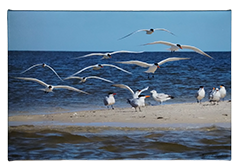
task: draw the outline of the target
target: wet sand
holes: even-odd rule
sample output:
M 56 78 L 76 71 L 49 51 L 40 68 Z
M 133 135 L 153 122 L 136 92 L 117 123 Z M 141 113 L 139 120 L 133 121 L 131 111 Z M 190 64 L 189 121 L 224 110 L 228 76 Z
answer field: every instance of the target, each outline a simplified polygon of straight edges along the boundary
M 63 112 L 41 115 L 20 115 L 12 116 L 8 117 L 10 126 L 23 125 L 33 125 L 36 129 L 36 126 L 52 126 L 56 125 L 61 126 L 69 126 L 73 125 L 78 126 L 92 126 L 99 127 L 103 126 L 122 127 L 162 127 L 166 126 L 170 127 L 172 126 L 177 127 L 183 125 L 207 125 L 226 124 L 230 127 L 231 119 L 231 102 L 226 101 L 222 102 L 219 102 L 218 105 L 213 105 L 208 102 L 204 102 L 201 104 L 195 103 L 172 104 L 153 106 L 147 106 L 142 108 L 142 112 L 136 111 L 132 108 L 120 108 L 100 110 L 83 111 L 62 113 Z

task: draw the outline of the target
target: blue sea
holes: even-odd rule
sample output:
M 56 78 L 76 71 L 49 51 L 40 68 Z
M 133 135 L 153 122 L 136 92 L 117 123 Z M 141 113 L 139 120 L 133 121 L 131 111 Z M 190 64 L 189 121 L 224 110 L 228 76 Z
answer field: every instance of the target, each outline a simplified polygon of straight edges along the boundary
M 135 54 L 124 53 L 113 55 L 111 59 L 101 59 L 101 55 L 78 59 L 73 58 L 93 52 L 33 51 L 8 51 L 8 116 L 19 115 L 46 114 L 87 110 L 105 109 L 103 102 L 103 98 L 110 92 L 117 92 L 115 107 L 131 107 L 126 101 L 127 98 L 131 98 L 131 93 L 127 90 L 114 87 L 110 83 L 96 79 L 89 79 L 84 83 L 80 84 L 78 80 L 65 80 L 63 83 L 49 68 L 36 67 L 23 74 L 20 73 L 34 64 L 45 63 L 55 69 L 61 78 L 65 78 L 87 66 L 106 63 L 116 65 L 133 73 L 131 75 L 111 67 L 105 67 L 97 71 L 89 69 L 77 75 L 82 77 L 93 76 L 97 76 L 111 80 L 115 83 L 126 84 L 134 90 L 141 89 L 149 86 L 149 90 L 142 93 L 146 95 L 151 95 L 150 91 L 154 89 L 158 92 L 172 95 L 175 98 L 162 104 L 168 104 L 192 102 L 196 102 L 194 95 L 200 86 L 204 86 L 206 92 L 221 85 L 225 86 L 227 93 L 225 100 L 231 100 L 231 52 L 206 52 L 215 59 L 214 60 L 194 52 L 146 52 Z M 230 127 L 212 126 L 197 129 L 175 130 L 140 130 L 136 129 L 124 130 L 104 130 L 94 133 L 79 132 L 75 133 L 50 129 L 33 132 L 24 132 L 17 130 L 9 132 L 8 145 L 8 156 L 9 160 L 74 160 L 84 159 L 88 160 L 97 159 L 103 160 L 114 159 L 152 159 L 156 160 L 183 159 L 211 159 L 231 160 L 231 131 Z M 150 63 L 158 62 L 169 57 L 183 57 L 191 59 L 165 63 L 154 73 L 154 78 L 148 79 L 148 74 L 143 72 L 147 69 L 134 65 L 127 65 L 115 63 L 119 61 L 138 60 Z M 40 90 L 43 86 L 35 82 L 20 80 L 13 77 L 27 77 L 36 78 L 41 80 L 48 84 L 55 85 L 69 85 L 90 93 L 89 95 L 63 89 L 59 89 L 47 94 Z M 145 102 L 150 105 L 158 105 L 151 96 Z M 208 101 L 207 95 L 202 101 Z
M 37 114 L 53 112 L 66 112 L 84 110 L 102 109 L 106 108 L 103 103 L 103 98 L 110 92 L 118 93 L 115 97 L 116 100 L 115 107 L 131 107 L 126 102 L 126 98 L 131 98 L 131 93 L 127 90 L 110 86 L 113 84 L 97 79 L 89 79 L 84 83 L 79 84 L 79 80 L 74 79 L 62 81 L 48 68 L 36 67 L 22 74 L 20 73 L 34 64 L 45 63 L 55 69 L 61 78 L 65 78 L 88 66 L 103 63 L 116 65 L 133 73 L 131 75 L 112 67 L 105 67 L 100 70 L 95 70 L 89 69 L 77 75 L 82 77 L 93 76 L 98 76 L 118 83 L 127 85 L 135 91 L 149 86 L 149 90 L 142 93 L 146 95 L 151 95 L 150 91 L 154 89 L 159 93 L 165 93 L 174 96 L 174 99 L 163 103 L 165 104 L 174 103 L 196 102 L 194 95 L 201 85 L 205 87 L 206 92 L 221 85 L 225 86 L 227 93 L 225 100 L 231 99 L 231 52 L 208 52 L 214 59 L 214 60 L 194 52 L 146 52 L 135 54 L 124 53 L 113 55 L 111 59 L 101 59 L 101 55 L 78 59 L 73 59 L 92 52 L 63 52 L 35 51 L 9 51 L 8 62 L 8 89 L 9 115 L 33 114 Z M 127 65 L 116 63 L 117 61 L 138 60 L 150 63 L 160 62 L 160 61 L 169 57 L 184 57 L 192 59 L 170 62 L 168 62 L 160 66 L 161 68 L 156 71 L 152 79 L 148 80 L 148 74 L 143 72 L 147 69 L 134 65 Z M 69 85 L 90 93 L 89 95 L 63 89 L 61 90 L 56 90 L 52 93 L 46 94 L 40 90 L 43 86 L 35 82 L 27 81 L 16 79 L 13 77 L 27 77 L 36 78 L 41 80 L 48 84 L 55 85 Z M 146 100 L 147 104 L 155 105 L 157 104 L 152 97 Z M 208 101 L 207 95 L 202 101 Z

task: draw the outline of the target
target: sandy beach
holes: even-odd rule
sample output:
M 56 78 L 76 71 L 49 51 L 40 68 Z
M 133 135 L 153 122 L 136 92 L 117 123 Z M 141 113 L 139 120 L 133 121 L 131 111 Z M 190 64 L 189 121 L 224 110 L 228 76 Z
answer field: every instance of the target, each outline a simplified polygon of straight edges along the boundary
M 203 102 L 202 104 L 196 103 L 172 104 L 153 106 L 147 106 L 142 108 L 142 112 L 136 111 L 132 108 L 121 108 L 100 110 L 84 111 L 73 112 L 63 113 L 62 112 L 42 115 L 18 115 L 9 117 L 9 126 L 24 125 L 45 126 L 61 125 L 70 126 L 68 125 L 87 126 L 95 126 L 99 127 L 102 126 L 129 127 L 148 127 L 154 126 L 154 127 L 190 125 L 196 125 L 206 124 L 210 125 L 221 124 L 228 124 L 230 127 L 231 119 L 231 102 L 227 101 L 219 102 L 219 105 L 213 105 L 208 102 Z
M 70 112 L 56 112 L 51 114 L 39 115 L 27 115 L 9 116 L 9 123 L 8 131 L 9 139 L 9 160 L 58 159 L 78 159 L 95 159 L 99 160 L 104 159 L 170 159 L 231 159 L 231 102 L 225 101 L 213 106 L 208 101 L 201 104 L 196 103 L 170 104 L 154 106 L 149 106 L 142 108 L 142 112 L 135 112 L 135 109 L 129 108 L 122 108 L 98 110 Z

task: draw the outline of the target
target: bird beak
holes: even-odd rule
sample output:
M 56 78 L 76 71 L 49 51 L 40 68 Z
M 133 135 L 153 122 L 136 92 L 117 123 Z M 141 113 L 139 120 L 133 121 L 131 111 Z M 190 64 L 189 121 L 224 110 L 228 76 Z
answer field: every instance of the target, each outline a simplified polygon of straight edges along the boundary
M 180 48 L 181 49 L 182 49 L 181 45 Z
M 147 98 L 151 96 L 147 95 L 145 97 Z
M 222 88 L 222 86 L 219 87 Z
M 113 95 L 116 95 L 116 93 L 113 93 Z
M 156 66 L 159 68 L 160 68 L 160 66 Z

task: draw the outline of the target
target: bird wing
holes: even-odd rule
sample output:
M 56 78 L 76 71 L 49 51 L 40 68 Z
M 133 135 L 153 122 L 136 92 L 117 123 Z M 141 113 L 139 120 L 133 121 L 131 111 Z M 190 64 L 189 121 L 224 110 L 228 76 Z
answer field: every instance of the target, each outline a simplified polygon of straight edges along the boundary
M 159 62 L 158 64 L 159 66 L 167 62 L 174 61 L 182 60 L 191 59 L 189 58 L 183 58 L 175 57 L 172 57 L 165 59 Z
M 154 30 L 154 31 L 158 30 L 163 31 L 165 31 L 173 35 L 175 35 L 175 34 L 166 29 L 162 28 L 157 28 L 155 29 Z
M 196 99 L 199 95 L 199 91 L 198 90 L 195 94 Z
M 56 85 L 58 86 L 54 86 L 54 88 L 59 89 L 59 88 L 64 89 L 66 89 L 79 92 L 81 93 L 90 94 L 86 92 L 73 87 L 65 85 Z
M 156 96 L 157 99 L 161 99 L 166 97 L 169 96 L 163 93 L 158 93 Z
M 117 66 L 110 64 L 100 64 L 103 66 L 108 66 L 116 68 L 120 70 L 129 74 L 133 74 L 132 73 L 121 68 Z
M 132 94 L 133 96 L 134 94 L 134 93 L 132 89 L 128 86 L 123 84 L 114 84 L 111 86 L 119 87 L 124 89 L 128 89 Z
M 88 78 L 93 78 L 102 80 L 110 83 L 115 83 L 113 81 L 109 80 L 96 76 L 89 76 L 86 78 L 90 79 Z
M 147 90 L 148 90 L 149 87 L 147 87 L 143 89 L 139 92 L 138 96 L 139 95 L 143 92 Z
M 61 78 L 53 68 L 48 65 L 44 65 L 46 66 L 55 73 L 56 76 L 62 81 L 63 81 Z
M 119 51 L 116 51 L 109 54 L 111 54 L 124 53 L 142 53 L 143 51 L 138 52 L 132 51 L 128 51 L 123 50 Z
M 79 57 L 73 58 L 75 59 L 87 57 L 96 55 L 101 56 L 105 55 L 105 53 L 93 53 L 85 55 Z
M 15 77 L 16 79 L 20 79 L 25 80 L 38 82 L 40 84 L 46 87 L 49 85 L 44 82 L 40 80 L 35 78 L 31 78 L 19 77 Z
M 75 76 L 75 75 L 80 73 L 87 69 L 91 68 L 96 66 L 97 65 L 92 65 L 87 67 L 86 67 L 82 69 L 70 76 L 71 78 L 71 76 Z
M 66 78 L 63 80 L 74 79 L 78 79 L 82 80 L 82 77 L 76 76 L 70 76 Z
M 158 44 L 162 44 L 170 46 L 177 46 L 174 44 L 169 42 L 163 41 L 154 41 L 156 42 L 147 43 L 142 45 L 147 45 Z
M 145 31 L 149 31 L 146 29 L 141 29 L 136 31 L 135 31 L 131 33 L 130 33 L 127 35 L 119 39 L 120 40 L 125 38 L 129 36 L 138 32 Z
M 37 66 L 40 66 L 44 64 L 36 64 L 32 66 L 20 73 L 24 73 L 29 70 Z
M 129 61 L 125 61 L 117 62 L 115 63 L 128 64 L 133 64 L 143 67 L 147 68 L 148 67 L 152 66 L 152 64 L 150 64 L 140 61 L 136 60 L 133 60 Z
M 206 56 L 212 59 L 215 59 L 201 50 L 193 46 L 185 45 L 181 45 L 182 48 L 189 49 L 194 51 L 198 53 Z

